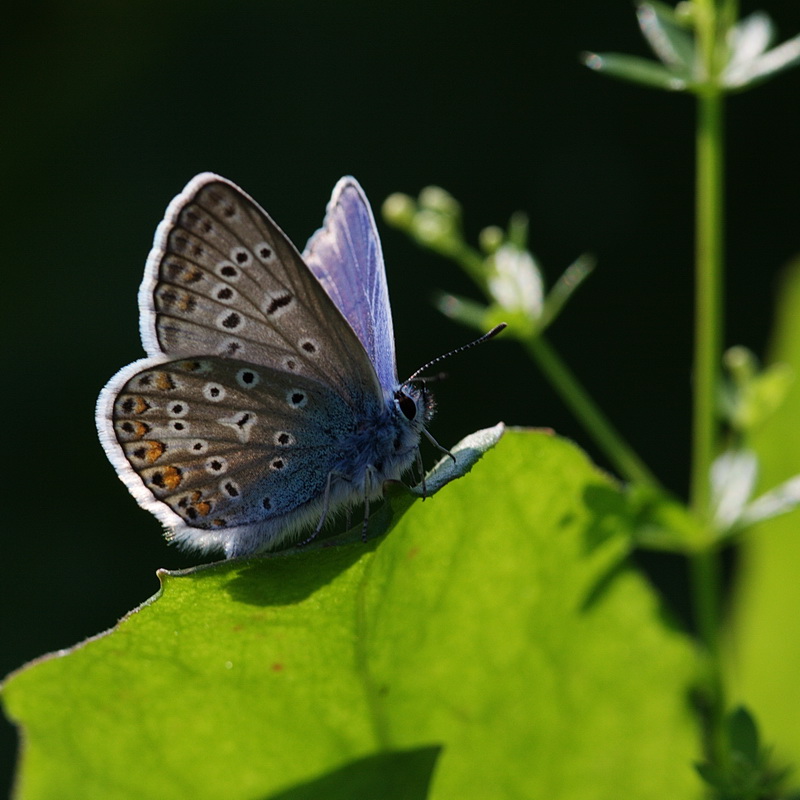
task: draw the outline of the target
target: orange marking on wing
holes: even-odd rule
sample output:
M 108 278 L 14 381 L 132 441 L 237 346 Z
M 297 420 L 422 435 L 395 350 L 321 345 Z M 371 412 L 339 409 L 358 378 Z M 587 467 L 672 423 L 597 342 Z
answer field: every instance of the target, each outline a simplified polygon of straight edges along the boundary
M 179 310 L 185 312 L 193 310 L 196 305 L 196 299 L 192 295 L 187 292 L 180 297 L 177 306 Z
M 149 426 L 144 423 L 137 421 L 130 423 L 133 425 L 133 429 L 132 438 L 137 439 L 141 439 L 150 430 Z
M 151 408 L 151 407 L 143 397 L 139 396 L 134 398 L 134 404 L 133 413 L 138 415 L 144 413 Z
M 171 466 L 164 469 L 162 473 L 162 478 L 164 487 L 173 492 L 180 484 L 182 480 L 181 472 L 176 468 Z
M 166 444 L 162 442 L 153 440 L 144 443 L 146 450 L 144 456 L 144 460 L 152 464 L 162 456 L 166 449 Z
M 175 384 L 171 376 L 166 372 L 161 372 L 156 374 L 155 379 L 155 384 L 156 388 L 162 391 L 169 391 L 175 388 Z
M 206 501 L 195 503 L 194 507 L 201 516 L 207 516 L 210 512 L 212 507 L 210 502 Z

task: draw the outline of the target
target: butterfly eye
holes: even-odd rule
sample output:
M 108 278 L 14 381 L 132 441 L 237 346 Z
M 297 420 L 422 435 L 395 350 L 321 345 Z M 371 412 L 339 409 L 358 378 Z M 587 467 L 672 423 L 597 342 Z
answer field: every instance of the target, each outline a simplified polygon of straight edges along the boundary
M 407 394 L 403 389 L 400 389 L 395 392 L 395 400 L 402 414 L 405 416 L 408 421 L 412 421 L 415 419 L 417 412 L 417 406 L 415 400 Z

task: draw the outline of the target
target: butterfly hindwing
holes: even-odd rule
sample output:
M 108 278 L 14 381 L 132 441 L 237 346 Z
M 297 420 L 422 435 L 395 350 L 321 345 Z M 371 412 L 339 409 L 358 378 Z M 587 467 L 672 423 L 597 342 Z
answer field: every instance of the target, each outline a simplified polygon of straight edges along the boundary
M 353 430 L 353 410 L 334 392 L 307 378 L 220 357 L 210 357 L 167 362 L 135 371 L 118 390 L 111 409 L 113 433 L 131 473 L 128 477 L 136 487 L 139 483 L 162 507 L 160 517 L 174 525 L 176 515 L 182 524 L 201 529 L 216 530 L 257 523 L 288 514 L 323 494 L 327 475 L 335 463 L 336 443 Z

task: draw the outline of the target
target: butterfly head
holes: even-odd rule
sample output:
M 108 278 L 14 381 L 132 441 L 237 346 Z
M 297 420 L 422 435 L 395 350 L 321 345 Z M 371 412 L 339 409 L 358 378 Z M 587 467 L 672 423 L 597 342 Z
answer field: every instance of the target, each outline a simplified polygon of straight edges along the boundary
M 401 385 L 394 393 L 394 405 L 398 414 L 414 427 L 423 427 L 434 417 L 435 403 L 432 395 L 426 386 L 426 382 L 417 380 L 420 384 L 419 388 L 409 381 Z

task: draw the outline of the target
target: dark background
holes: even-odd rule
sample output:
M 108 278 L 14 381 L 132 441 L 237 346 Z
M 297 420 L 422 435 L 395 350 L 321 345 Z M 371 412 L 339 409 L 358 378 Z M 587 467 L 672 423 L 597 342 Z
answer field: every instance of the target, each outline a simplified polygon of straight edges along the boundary
M 530 214 L 531 244 L 550 283 L 582 252 L 596 253 L 600 265 L 550 333 L 552 342 L 636 449 L 673 491 L 683 495 L 687 484 L 691 346 L 693 215 L 693 104 L 690 98 L 646 90 L 592 74 L 577 61 L 582 49 L 648 54 L 629 2 L 515 3 L 507 0 L 386 4 L 371 2 L 82 2 L 55 0 L 7 9 L 0 44 L 2 147 L 3 288 L 4 576 L 1 587 L 0 676 L 35 657 L 104 630 L 157 589 L 155 570 L 197 563 L 163 543 L 157 521 L 139 508 L 116 477 L 97 441 L 92 414 L 97 393 L 115 371 L 140 356 L 136 294 L 152 236 L 168 202 L 197 171 L 212 170 L 231 178 L 260 201 L 300 248 L 319 225 L 333 184 L 345 172 L 357 176 L 378 212 L 386 195 L 439 183 L 463 202 L 469 236 L 523 208 Z M 800 70 L 729 102 L 728 343 L 745 343 L 763 355 L 781 268 L 798 252 L 798 163 Z M 513 340 L 499 340 L 449 363 L 450 380 L 436 388 L 440 411 L 432 432 L 445 445 L 495 421 L 552 427 L 604 462 Z M 439 316 L 426 299 L 436 287 L 470 295 L 472 287 L 453 265 L 419 249 L 379 220 L 393 301 L 400 376 L 467 340 L 472 334 Z M 769 5 L 783 40 L 800 30 L 800 8 L 794 0 L 775 0 Z M 0 777 L 10 773 L 14 731 L 3 723 Z

